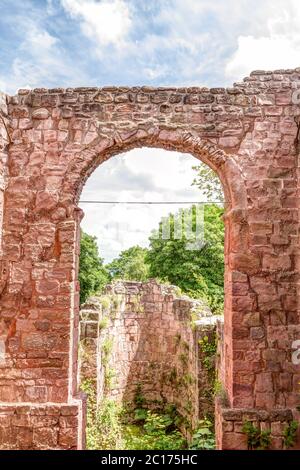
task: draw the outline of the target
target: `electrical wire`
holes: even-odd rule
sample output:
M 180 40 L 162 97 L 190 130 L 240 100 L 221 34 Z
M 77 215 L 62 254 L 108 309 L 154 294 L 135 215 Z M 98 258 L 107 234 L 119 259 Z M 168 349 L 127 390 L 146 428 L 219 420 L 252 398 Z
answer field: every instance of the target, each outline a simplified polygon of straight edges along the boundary
M 88 200 L 86 201 L 82 200 L 84 201 L 79 201 L 79 204 L 123 204 L 144 205 L 169 205 L 167 204 L 173 205 L 180 204 L 178 205 L 185 204 L 189 204 L 187 205 L 194 204 L 224 204 L 227 202 L 223 201 L 98 201 Z

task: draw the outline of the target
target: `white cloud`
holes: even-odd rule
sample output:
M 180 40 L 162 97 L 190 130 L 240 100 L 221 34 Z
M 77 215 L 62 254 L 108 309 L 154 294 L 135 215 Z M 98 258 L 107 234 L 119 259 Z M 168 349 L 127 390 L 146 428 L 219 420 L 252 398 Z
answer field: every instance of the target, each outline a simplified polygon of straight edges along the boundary
M 28 30 L 27 35 L 24 39 L 24 41 L 20 47 L 27 51 L 29 47 L 32 54 L 33 53 L 40 55 L 42 51 L 43 53 L 49 51 L 58 43 L 58 39 L 56 37 L 52 36 L 45 30 L 43 30 L 36 26 L 34 26 Z
M 198 162 L 192 155 L 156 149 L 143 148 L 133 150 L 123 155 L 116 156 L 99 166 L 89 178 L 83 190 L 80 200 L 135 201 L 197 201 L 202 200 L 202 195 L 198 188 L 191 186 L 195 174 L 191 167 Z M 183 206 L 179 205 L 114 205 L 80 204 L 85 213 L 82 223 L 82 227 L 86 232 L 97 236 L 99 246 L 101 254 L 108 261 L 117 256 L 119 252 L 136 244 L 147 246 L 151 230 L 157 228 L 161 217 L 165 216 Z
M 261 0 L 258 9 L 255 0 L 216 0 L 212 2 L 208 0 L 171 0 L 167 2 L 161 2 L 161 7 L 155 18 L 155 23 L 160 27 L 159 32 L 146 35 L 141 42 L 141 51 L 149 57 L 163 53 L 167 53 L 175 60 L 172 64 L 174 68 L 175 83 L 183 85 L 229 85 L 234 81 L 241 79 L 255 69 L 293 68 L 300 65 L 300 10 L 298 0 Z M 149 73 L 148 64 L 143 71 Z M 165 75 L 157 75 L 161 79 Z M 171 55 L 175 51 L 175 58 Z M 153 74 L 154 79 L 158 78 Z
M 54 0 L 47 0 L 47 4 L 46 9 L 48 15 L 54 15 L 56 12 L 56 8 L 54 2 Z
M 3 66 L 0 85 L 10 92 L 25 85 L 36 86 L 73 86 L 89 84 L 137 84 L 144 82 L 156 85 L 174 85 L 183 86 L 196 85 L 216 86 L 227 85 L 249 74 L 252 69 L 267 69 L 298 66 L 300 62 L 300 15 L 299 0 L 262 0 L 257 8 L 256 0 L 170 0 L 141 2 L 137 0 L 47 0 L 43 9 L 31 0 L 26 0 L 26 5 L 33 7 L 13 10 L 4 21 L 17 31 L 8 58 L 9 66 Z
M 281 10 L 270 8 L 268 15 L 265 19 L 265 29 L 264 34 L 254 35 L 239 35 L 237 42 L 237 49 L 228 61 L 225 71 L 227 77 L 236 78 L 241 78 L 247 75 L 253 70 L 261 69 L 264 70 L 271 70 L 285 68 L 294 68 L 300 66 L 300 12 L 293 0 L 291 0 L 283 4 Z M 281 2 L 277 2 L 275 6 L 279 7 Z
M 73 63 L 69 59 L 60 40 L 56 37 L 50 34 L 35 18 L 31 19 L 28 18 L 26 23 L 22 23 L 20 27 L 23 31 L 23 39 L 16 50 L 15 56 L 12 61 L 11 68 L 7 73 L 0 78 L 0 89 L 9 94 L 15 94 L 19 88 L 27 88 L 59 86 L 67 85 L 68 86 L 83 84 L 88 80 L 84 72 Z
M 226 75 L 233 79 L 246 77 L 252 70 L 269 70 L 289 68 L 295 68 L 300 66 L 300 33 L 292 39 L 281 35 L 273 35 L 269 37 L 264 37 L 256 38 L 252 36 L 240 36 L 238 39 L 238 48 L 229 62 L 226 67 Z
M 118 47 L 122 45 L 130 29 L 132 23 L 129 8 L 127 4 L 124 0 L 103 0 L 100 2 L 93 0 L 61 0 L 61 4 L 71 17 L 78 18 L 81 22 L 81 27 L 84 34 L 95 41 L 101 46 L 106 46 L 111 44 Z
M 16 50 L 16 53 L 11 65 L 11 70 L 7 73 L 7 77 L 0 79 L 0 88 L 7 93 L 14 94 L 20 88 L 32 88 L 43 82 L 46 84 L 48 77 L 54 74 L 58 74 L 59 71 L 64 69 L 64 62 L 59 59 L 57 54 L 60 49 L 57 47 L 58 39 L 51 35 L 45 30 L 41 28 L 34 22 L 29 20 L 24 25 L 24 29 L 23 40 Z

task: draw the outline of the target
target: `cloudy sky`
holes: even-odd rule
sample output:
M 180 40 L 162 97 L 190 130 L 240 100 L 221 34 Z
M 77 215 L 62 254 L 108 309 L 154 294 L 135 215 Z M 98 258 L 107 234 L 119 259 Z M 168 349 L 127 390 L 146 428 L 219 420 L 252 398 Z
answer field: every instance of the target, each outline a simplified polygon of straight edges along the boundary
M 300 0 L 47 0 L 0 0 L 0 90 L 13 94 L 21 87 L 55 87 L 59 86 L 148 85 L 156 86 L 177 85 L 225 86 L 240 80 L 254 69 L 290 68 L 300 66 Z M 155 150 L 132 151 L 125 156 L 115 157 L 98 168 L 86 184 L 82 198 L 96 200 L 199 200 L 201 193 L 190 186 L 194 173 L 191 168 L 195 161 L 192 157 Z M 160 216 L 171 209 L 167 206 L 152 207 L 101 206 L 82 204 L 86 215 L 82 228 L 98 236 L 102 255 L 109 259 L 125 248 L 135 243 L 146 244 L 148 231 L 156 225 Z M 115 230 L 114 225 L 118 220 L 121 226 Z
M 193 165 L 197 164 L 197 160 L 190 155 L 152 149 L 135 149 L 124 155 L 116 156 L 104 163 L 92 174 L 84 188 L 81 198 L 82 201 L 94 200 L 115 201 L 151 201 L 155 202 L 172 201 L 199 201 L 203 200 L 200 190 L 191 186 L 195 173 L 192 169 Z M 147 246 L 150 233 L 153 228 L 157 228 L 160 218 L 179 208 L 190 207 L 186 205 L 166 205 L 96 204 L 80 204 L 85 213 L 82 225 L 86 233 L 95 234 L 98 238 L 102 256 L 109 260 L 117 256 L 120 251 L 134 245 Z

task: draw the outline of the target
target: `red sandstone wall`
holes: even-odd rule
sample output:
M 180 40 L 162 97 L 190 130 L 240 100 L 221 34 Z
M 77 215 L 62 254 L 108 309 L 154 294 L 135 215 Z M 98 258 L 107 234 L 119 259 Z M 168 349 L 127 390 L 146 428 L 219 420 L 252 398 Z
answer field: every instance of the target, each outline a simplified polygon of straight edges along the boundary
M 62 407 L 48 404 L 44 406 L 28 406 L 23 405 L 13 406 L 0 406 L 0 428 L 1 450 L 55 450 L 59 449 L 64 450 L 76 449 L 82 447 L 78 440 L 78 429 L 81 425 L 80 420 L 82 419 L 78 411 L 77 405 L 72 407 L 68 406 Z
M 211 406 L 204 397 L 207 386 L 206 373 L 201 364 L 198 340 L 214 329 L 214 325 L 195 325 L 195 317 L 205 320 L 205 315 L 211 316 L 209 309 L 202 303 L 186 298 L 176 297 L 174 288 L 158 284 L 154 282 L 142 283 L 125 281 L 111 286 L 106 295 L 92 298 L 81 308 L 80 378 L 98 379 L 98 396 L 99 402 L 105 396 L 131 403 L 139 387 L 150 407 L 157 406 L 157 402 L 172 403 L 194 428 L 199 417 L 211 410 Z M 105 353 L 105 345 L 111 342 L 111 349 L 108 357 Z M 106 374 L 112 372 L 111 384 L 107 385 Z M 102 320 L 108 318 L 107 324 Z
M 1 271 L 1 331 L 6 362 L 0 370 L 0 401 L 4 403 L 71 403 L 76 395 L 76 373 L 78 310 L 77 261 L 79 218 L 77 202 L 84 182 L 99 164 L 114 155 L 136 147 L 151 146 L 191 153 L 217 171 L 223 184 L 227 202 L 225 254 L 225 313 L 224 330 L 225 386 L 231 408 L 266 410 L 287 409 L 294 411 L 300 403 L 299 384 L 300 378 L 299 365 L 292 362 L 292 343 L 300 337 L 299 298 L 299 102 L 294 100 L 294 91 L 299 89 L 300 69 L 291 70 L 257 71 L 231 88 L 177 88 L 123 87 L 19 90 L 19 94 L 8 98 L 8 130 L 11 141 L 8 148 L 7 183 L 4 200 L 1 262 L 5 269 Z
M 8 263 L 3 259 L 2 254 L 3 217 L 4 203 L 4 197 L 5 183 L 7 172 L 7 147 L 9 143 L 9 137 L 7 129 L 8 125 L 8 119 L 7 96 L 0 92 L 0 294 L 3 289 L 8 276 Z M 0 355 L 4 353 L 4 349 L 3 340 L 4 342 L 6 337 L 2 338 L 3 333 L 0 327 Z

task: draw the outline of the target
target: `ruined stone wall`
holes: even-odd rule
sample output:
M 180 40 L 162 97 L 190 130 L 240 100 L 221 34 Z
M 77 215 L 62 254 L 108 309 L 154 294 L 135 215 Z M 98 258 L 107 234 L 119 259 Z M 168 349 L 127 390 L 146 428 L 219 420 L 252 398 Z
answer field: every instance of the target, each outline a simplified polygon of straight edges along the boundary
M 79 300 L 78 269 L 79 227 L 82 214 L 77 205 L 83 185 L 95 168 L 112 156 L 141 146 L 163 148 L 192 154 L 217 172 L 223 184 L 226 202 L 225 229 L 225 250 L 224 383 L 230 408 L 266 410 L 289 409 L 294 413 L 300 403 L 299 384 L 300 378 L 299 365 L 292 362 L 292 343 L 300 338 L 299 303 L 299 107 L 300 69 L 256 72 L 230 88 L 176 88 L 122 87 L 20 90 L 16 96 L 8 97 L 7 129 L 9 134 L 8 159 L 4 163 L 7 176 L 4 198 L 1 263 L 6 267 L 1 273 L 1 332 L 3 353 L 0 371 L 0 401 L 5 404 L 30 403 L 41 404 L 49 402 L 81 406 L 77 398 L 77 359 Z
M 269 432 L 270 449 L 277 450 L 288 450 L 285 439 L 285 433 L 293 421 L 300 422 L 300 411 L 297 409 L 291 410 L 283 407 L 269 411 L 258 408 L 238 408 L 232 409 L 230 405 L 224 384 L 225 368 L 224 319 L 219 318 L 217 322 L 216 332 L 217 336 L 217 352 L 216 359 L 217 381 L 215 407 L 215 413 L 216 445 L 218 449 L 245 450 L 249 448 L 248 443 L 247 436 L 243 430 L 245 422 L 251 422 L 255 428 L 262 432 Z M 260 388 L 266 392 L 270 392 L 271 388 L 270 380 L 270 376 L 267 374 L 261 377 Z M 300 449 L 300 428 L 297 429 L 292 449 Z M 289 375 L 282 374 L 282 390 L 286 387 L 289 381 Z
M 245 450 L 249 449 L 248 437 L 244 429 L 245 423 L 251 422 L 258 431 L 259 434 L 266 431 L 270 433 L 269 438 L 269 449 L 276 450 L 288 450 L 291 448 L 295 450 L 300 448 L 299 443 L 299 428 L 296 433 L 296 437 L 291 447 L 287 446 L 285 436 L 289 427 L 294 420 L 299 421 L 299 413 L 294 413 L 289 409 L 275 409 L 270 412 L 264 410 L 235 408 L 230 410 L 227 405 L 222 402 L 222 397 L 216 401 L 216 415 L 217 419 L 216 423 L 217 435 L 217 448 L 224 450 Z
M 82 417 L 78 412 L 78 406 L 62 406 L 50 404 L 44 405 L 16 405 L 4 406 L 0 405 L 0 428 L 1 450 L 55 450 L 59 449 L 64 450 L 76 449 L 82 447 L 82 443 L 78 441 L 78 428 L 82 426 Z
M 9 266 L 7 260 L 3 259 L 2 253 L 3 220 L 4 202 L 4 195 L 7 171 L 7 163 L 8 153 L 7 153 L 9 141 L 8 126 L 9 119 L 8 118 L 7 96 L 0 92 L 0 297 L 6 284 L 9 274 Z M 0 320 L 0 363 L 5 354 L 5 345 L 6 337 L 5 332 L 1 326 L 1 318 Z
M 80 370 L 81 380 L 98 378 L 98 398 L 99 402 L 105 395 L 133 405 L 136 394 L 145 399 L 150 408 L 162 403 L 173 403 L 178 411 L 185 419 L 186 424 L 195 427 L 198 417 L 208 413 L 214 407 L 205 394 L 208 387 L 207 374 L 200 359 L 201 351 L 199 340 L 215 329 L 215 322 L 210 321 L 213 317 L 208 307 L 202 301 L 193 301 L 186 297 L 176 296 L 175 287 L 160 285 L 155 282 L 142 283 L 125 281 L 109 286 L 106 295 L 90 298 L 81 310 L 80 334 Z

